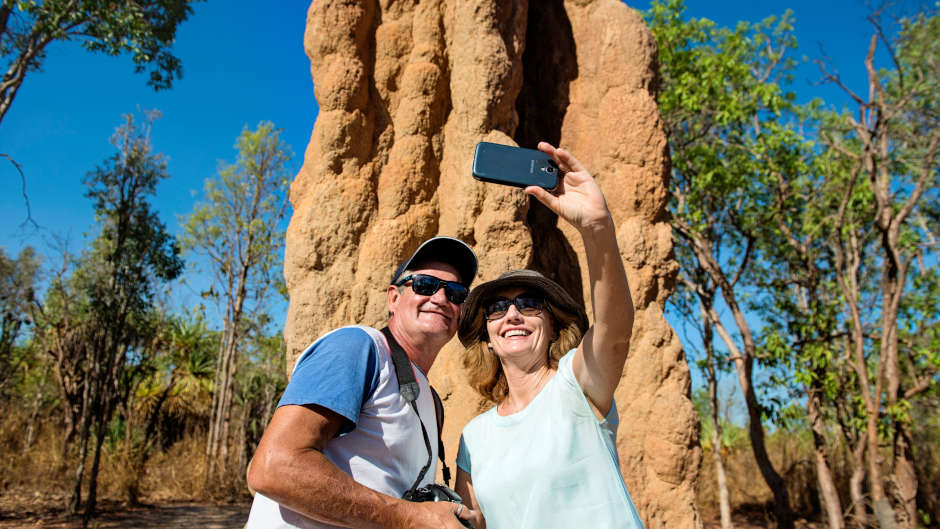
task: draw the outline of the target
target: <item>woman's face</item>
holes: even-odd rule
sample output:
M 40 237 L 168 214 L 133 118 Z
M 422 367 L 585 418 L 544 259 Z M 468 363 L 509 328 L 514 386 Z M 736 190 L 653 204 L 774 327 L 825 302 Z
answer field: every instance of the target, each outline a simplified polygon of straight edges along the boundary
M 552 317 L 545 304 L 544 295 L 537 291 L 531 291 L 521 288 L 511 288 L 499 292 L 484 302 L 483 306 L 490 346 L 501 359 L 517 358 L 522 359 L 533 359 L 546 358 L 554 333 Z M 504 314 L 495 313 L 487 317 L 487 307 L 493 307 L 493 300 L 517 300 L 509 304 Z M 545 307 L 536 314 L 536 307 L 526 303 L 526 298 L 539 301 Z M 520 311 L 518 304 L 522 304 L 525 310 Z

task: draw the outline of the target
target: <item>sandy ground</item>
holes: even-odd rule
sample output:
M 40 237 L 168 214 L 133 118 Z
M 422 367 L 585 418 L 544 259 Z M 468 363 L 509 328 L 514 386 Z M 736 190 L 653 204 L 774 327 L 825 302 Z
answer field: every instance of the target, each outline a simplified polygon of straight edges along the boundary
M 118 503 L 104 502 L 99 507 L 99 515 L 91 520 L 88 527 L 94 529 L 136 528 L 141 529 L 241 529 L 246 521 L 250 504 L 167 503 L 129 507 Z M 61 505 L 35 499 L 13 498 L 0 496 L 0 529 L 40 528 L 81 529 L 81 520 L 67 516 Z

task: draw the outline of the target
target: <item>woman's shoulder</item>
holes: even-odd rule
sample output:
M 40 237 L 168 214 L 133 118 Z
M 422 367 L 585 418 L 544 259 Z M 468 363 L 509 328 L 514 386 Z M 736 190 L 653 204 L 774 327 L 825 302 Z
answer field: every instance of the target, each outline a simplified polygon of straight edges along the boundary
M 470 420 L 464 427 L 462 432 L 465 437 L 475 435 L 492 423 L 493 419 L 496 415 L 496 406 L 494 405 L 486 411 L 479 414 Z

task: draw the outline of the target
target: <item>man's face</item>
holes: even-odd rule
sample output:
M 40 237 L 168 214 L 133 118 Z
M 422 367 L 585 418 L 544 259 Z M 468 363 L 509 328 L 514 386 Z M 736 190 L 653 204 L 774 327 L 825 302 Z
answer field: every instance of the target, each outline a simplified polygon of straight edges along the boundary
M 453 303 L 447 299 L 443 286 L 431 295 L 421 295 L 414 292 L 410 281 L 403 284 L 401 288 L 388 286 L 388 308 L 400 327 L 414 340 L 420 340 L 422 336 L 437 339 L 444 338 L 448 341 L 456 333 L 460 311 L 460 305 Z M 433 276 L 446 281 L 461 281 L 455 267 L 445 263 L 433 261 L 424 263 L 411 270 L 410 274 L 421 274 Z

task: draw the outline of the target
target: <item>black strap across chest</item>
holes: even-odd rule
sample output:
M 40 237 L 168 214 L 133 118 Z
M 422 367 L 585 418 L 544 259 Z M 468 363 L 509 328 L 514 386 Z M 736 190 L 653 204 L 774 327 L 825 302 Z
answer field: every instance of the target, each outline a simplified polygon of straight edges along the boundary
M 400 389 L 400 394 L 412 407 L 418 417 L 422 430 L 423 437 L 428 451 L 428 461 L 421 470 L 412 486 L 409 490 L 415 490 L 429 468 L 433 458 L 430 442 L 426 429 L 417 408 L 417 401 L 420 391 L 411 362 L 403 349 L 386 326 L 381 331 L 385 336 L 390 348 L 391 355 Z M 444 418 L 443 404 L 437 392 L 429 385 L 434 403 L 438 429 L 438 455 L 442 465 L 442 472 L 445 484 L 449 485 L 450 475 L 450 469 L 446 466 L 444 448 L 441 436 Z

